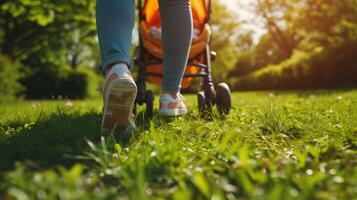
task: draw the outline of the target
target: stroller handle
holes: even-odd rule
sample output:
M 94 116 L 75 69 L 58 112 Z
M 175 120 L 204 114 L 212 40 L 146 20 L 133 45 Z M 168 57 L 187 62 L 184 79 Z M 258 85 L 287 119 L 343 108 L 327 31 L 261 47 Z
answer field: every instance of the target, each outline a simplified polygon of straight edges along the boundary
M 207 4 L 206 3 L 208 14 L 207 12 L 207 16 L 206 23 L 209 23 L 210 22 L 210 18 L 212 9 L 212 5 L 211 0 L 204 0 Z M 142 20 L 143 18 L 143 16 L 141 12 L 142 5 L 142 1 L 144 0 L 138 0 L 137 9 L 138 9 L 139 19 Z

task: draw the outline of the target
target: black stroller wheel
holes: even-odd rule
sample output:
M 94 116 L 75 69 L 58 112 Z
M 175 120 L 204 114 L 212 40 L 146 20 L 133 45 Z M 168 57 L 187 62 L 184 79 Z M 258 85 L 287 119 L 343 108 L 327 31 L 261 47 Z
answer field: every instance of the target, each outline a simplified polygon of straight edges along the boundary
M 208 100 L 204 92 L 202 91 L 197 93 L 198 104 L 199 112 L 202 118 L 210 118 L 212 114 L 212 111 L 210 102 L 208 102 Z
M 146 109 L 146 113 L 148 117 L 148 118 L 152 118 L 153 117 L 154 109 L 154 95 L 152 91 L 151 90 L 147 90 L 145 93 L 145 97 Z
M 220 114 L 229 114 L 231 109 L 231 92 L 229 86 L 225 83 L 220 83 L 216 88 L 216 100 L 217 108 Z
M 199 113 L 202 114 L 206 111 L 206 100 L 204 92 L 198 92 L 197 95 L 198 105 Z

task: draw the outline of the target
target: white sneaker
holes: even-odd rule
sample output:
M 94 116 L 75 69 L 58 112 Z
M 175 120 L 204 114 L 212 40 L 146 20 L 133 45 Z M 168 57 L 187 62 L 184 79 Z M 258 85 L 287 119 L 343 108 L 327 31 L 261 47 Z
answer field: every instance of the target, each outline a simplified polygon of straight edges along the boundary
M 135 128 L 135 120 L 132 113 L 137 93 L 137 87 L 131 75 L 129 70 L 125 64 L 121 63 L 114 66 L 112 68 L 109 72 L 106 77 L 105 84 L 103 91 L 103 98 L 104 104 L 102 124 L 102 133 L 109 133 L 116 127 L 128 127 Z
M 187 113 L 187 109 L 184 103 L 185 100 L 183 96 L 180 94 L 177 95 L 177 98 L 173 98 L 171 95 L 167 94 L 162 94 L 160 97 L 159 115 L 166 116 L 178 116 L 183 115 Z

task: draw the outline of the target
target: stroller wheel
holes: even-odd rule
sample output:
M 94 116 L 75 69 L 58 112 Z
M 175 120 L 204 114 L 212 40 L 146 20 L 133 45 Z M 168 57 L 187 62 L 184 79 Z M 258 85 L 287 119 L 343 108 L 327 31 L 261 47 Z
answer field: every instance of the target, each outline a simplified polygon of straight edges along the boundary
M 225 83 L 220 83 L 216 88 L 216 100 L 217 108 L 220 114 L 229 114 L 231 109 L 231 92 L 229 86 Z
M 211 113 L 211 107 L 209 103 L 208 104 L 207 99 L 204 92 L 202 91 L 197 93 L 198 104 L 199 112 L 201 116 L 201 117 L 205 118 L 209 118 Z
M 198 103 L 199 113 L 201 113 L 201 114 L 205 112 L 206 108 L 206 101 L 205 97 L 204 92 L 199 92 L 197 93 Z
M 145 97 L 146 109 L 146 113 L 149 118 L 152 118 L 154 111 L 154 95 L 152 91 L 151 90 L 147 90 L 145 93 Z

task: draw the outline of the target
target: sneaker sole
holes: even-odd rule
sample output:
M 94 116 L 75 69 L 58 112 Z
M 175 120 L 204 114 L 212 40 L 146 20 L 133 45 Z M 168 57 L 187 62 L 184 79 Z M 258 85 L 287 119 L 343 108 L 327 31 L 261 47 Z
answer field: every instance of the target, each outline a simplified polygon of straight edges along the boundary
M 137 93 L 137 87 L 135 83 L 132 79 L 119 79 L 113 81 L 108 87 L 108 92 L 104 99 L 105 103 L 102 122 L 102 132 L 106 133 L 112 131 L 116 127 L 126 127 L 133 124 L 131 123 L 130 118 Z

